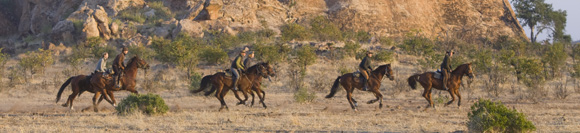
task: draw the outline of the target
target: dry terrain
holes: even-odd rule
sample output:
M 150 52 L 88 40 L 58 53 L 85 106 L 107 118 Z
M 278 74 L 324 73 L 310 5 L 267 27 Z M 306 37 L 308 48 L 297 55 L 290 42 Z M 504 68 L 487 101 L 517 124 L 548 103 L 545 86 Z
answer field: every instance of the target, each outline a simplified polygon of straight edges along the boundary
M 67 108 L 60 106 L 63 102 L 55 103 L 57 88 L 66 78 L 60 74 L 64 66 L 58 63 L 42 76 L 37 76 L 32 82 L 19 84 L 14 87 L 6 87 L 7 79 L 3 79 L 4 86 L 0 91 L 0 132 L 104 132 L 108 131 L 119 132 L 159 131 L 164 132 L 198 131 L 255 132 L 294 131 L 359 131 L 382 132 L 445 132 L 468 131 L 466 125 L 469 108 L 477 98 L 486 98 L 503 101 L 509 108 L 514 108 L 523 113 L 535 124 L 539 132 L 569 132 L 580 131 L 580 108 L 578 104 L 580 97 L 573 89 L 569 89 L 570 96 L 563 100 L 553 98 L 553 91 L 548 90 L 544 97 L 534 102 L 522 96 L 527 94 L 521 87 L 513 93 L 505 89 L 498 97 L 489 95 L 478 80 L 483 80 L 484 76 L 478 76 L 470 87 L 462 87 L 463 105 L 458 108 L 457 102 L 447 107 L 443 107 L 442 101 L 446 99 L 448 93 L 437 91 L 433 92 L 437 108 L 423 111 L 427 102 L 420 95 L 423 89 L 411 90 L 404 81 L 414 70 L 403 64 L 395 63 L 394 68 L 397 73 L 395 81 L 383 80 L 381 90 L 384 95 L 384 103 L 386 107 L 379 109 L 377 104 L 364 104 L 367 100 L 375 99 L 371 93 L 356 91 L 354 95 L 360 103 L 358 113 L 351 110 L 345 97 L 345 93 L 342 88 L 334 98 L 328 99 L 323 98 L 329 91 L 330 84 L 337 74 L 337 66 L 320 59 L 317 64 L 310 67 L 307 78 L 309 82 L 319 82 L 314 79 L 320 79 L 327 83 L 319 89 L 310 86 L 311 90 L 316 92 L 316 99 L 309 103 L 294 103 L 293 90 L 286 87 L 284 69 L 283 65 L 277 68 L 279 75 L 270 82 L 266 81 L 265 85 L 267 94 L 266 103 L 270 106 L 266 110 L 257 104 L 251 108 L 243 105 L 235 106 L 236 100 L 231 93 L 225 98 L 230 107 L 229 111 L 218 112 L 219 103 L 215 97 L 206 97 L 199 94 L 190 94 L 187 89 L 187 83 L 179 80 L 171 80 L 179 76 L 169 76 L 165 80 L 175 82 L 169 85 L 163 85 L 157 90 L 145 90 L 138 86 L 140 93 L 152 92 L 161 95 L 170 107 L 170 112 L 164 115 L 151 116 L 138 114 L 123 116 L 117 115 L 113 107 L 105 102 L 100 104 L 101 112 L 81 111 L 91 105 L 91 93 L 86 93 L 75 100 L 75 110 L 71 111 Z M 116 93 L 118 101 L 126 97 L 130 92 L 122 91 Z M 170 68 L 165 72 L 172 75 L 180 71 Z M 63 95 L 64 99 L 71 93 L 68 87 Z M 345 64 L 355 64 L 355 60 L 344 61 Z M 205 73 L 215 71 L 210 69 L 203 69 Z M 162 86 L 173 86 L 175 89 L 167 89 Z M 58 82 L 47 81 L 58 78 Z M 168 84 L 164 81 L 158 81 L 162 84 Z M 142 84 L 143 78 L 137 81 Z M 14 63 L 9 61 L 8 67 Z M 156 67 L 151 63 L 155 72 Z M 141 71 L 139 76 L 143 75 Z

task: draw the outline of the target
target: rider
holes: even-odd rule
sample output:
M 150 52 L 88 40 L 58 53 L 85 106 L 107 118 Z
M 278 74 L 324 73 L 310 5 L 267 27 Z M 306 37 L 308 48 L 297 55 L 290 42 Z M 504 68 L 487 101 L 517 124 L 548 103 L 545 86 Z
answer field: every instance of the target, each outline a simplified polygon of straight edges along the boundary
M 238 90 L 237 85 L 237 81 L 239 80 L 240 76 L 239 74 L 244 71 L 245 68 L 242 60 L 246 54 L 244 49 L 243 51 L 241 51 L 239 55 L 236 57 L 232 63 L 230 71 L 234 77 L 231 79 L 233 80 L 232 85 L 234 90 Z
M 369 80 L 369 76 L 372 70 L 371 61 L 371 59 L 370 59 L 373 55 L 373 53 L 369 51 L 369 52 L 366 53 L 366 55 L 359 65 L 359 70 L 363 76 L 363 82 L 364 84 L 363 91 L 367 91 L 368 90 Z
M 243 62 L 243 66 L 248 67 L 252 65 L 252 62 L 254 58 L 254 51 L 250 51 L 247 53 L 247 57 Z
M 127 47 L 123 47 L 121 53 L 117 55 L 113 62 L 112 69 L 113 67 L 114 74 L 115 74 L 117 78 L 115 80 L 116 88 L 120 88 L 120 86 L 119 84 L 122 73 L 122 72 L 125 68 L 125 64 L 124 63 L 125 56 L 128 52 L 128 48 Z
M 452 51 L 454 50 L 450 50 L 446 52 L 445 56 L 441 65 L 442 76 L 443 83 L 443 87 L 445 90 L 449 90 L 449 87 L 448 89 L 447 84 L 449 77 L 450 72 L 451 74 L 451 66 L 450 62 L 454 52 Z
M 98 61 L 97 66 L 95 70 L 95 72 L 106 72 L 106 62 L 107 64 L 106 60 L 108 59 L 108 54 L 109 53 L 105 52 L 102 54 L 102 58 Z

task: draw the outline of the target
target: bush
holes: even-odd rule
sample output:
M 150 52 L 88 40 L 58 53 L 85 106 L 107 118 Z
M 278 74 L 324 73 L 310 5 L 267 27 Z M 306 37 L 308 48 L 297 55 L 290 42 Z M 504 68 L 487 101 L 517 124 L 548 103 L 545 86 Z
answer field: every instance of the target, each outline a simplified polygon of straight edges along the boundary
M 381 37 L 380 37 L 378 41 L 379 41 L 379 42 L 383 48 L 388 48 L 392 46 L 394 46 L 395 42 L 390 38 L 383 36 Z
M 233 35 L 228 34 L 217 30 L 208 30 L 210 31 L 205 31 L 204 36 L 204 40 L 206 40 L 208 45 L 217 46 L 221 47 L 220 48 L 225 50 L 234 48 L 242 45 L 239 41 L 238 37 Z
M 371 35 L 366 31 L 364 31 L 360 30 L 362 31 L 347 31 L 343 32 L 343 37 L 344 35 L 345 40 L 352 40 L 358 43 L 369 43 L 371 38 Z
M 130 51 L 129 54 L 133 54 L 138 56 L 142 59 L 147 60 L 154 59 L 152 58 L 156 56 L 156 52 L 153 49 L 143 46 L 132 45 L 128 47 L 129 51 Z
M 564 49 L 564 44 L 560 43 L 555 43 L 550 46 L 548 50 L 544 55 L 542 61 L 547 63 L 550 66 L 552 74 L 552 77 L 560 75 L 559 69 L 560 71 L 561 67 L 565 65 L 566 58 L 568 57 Z
M 350 57 L 352 57 L 356 56 L 356 55 L 358 51 L 361 46 L 360 44 L 356 43 L 354 43 L 349 41 L 347 42 L 346 42 L 344 47 L 343 48 L 344 55 L 346 55 Z
M 485 49 L 483 50 L 474 50 L 469 52 L 469 57 L 474 60 L 473 64 L 475 69 L 477 69 L 478 72 L 483 73 L 489 73 L 491 70 L 493 65 L 494 65 L 492 61 L 493 61 L 492 55 L 494 54 L 490 51 L 492 50 Z
M 164 6 L 163 2 L 161 1 L 156 1 L 154 2 L 149 2 L 148 5 L 150 8 L 155 10 L 155 16 L 148 20 L 152 20 L 157 21 L 159 19 L 168 20 L 172 18 L 174 18 L 175 14 L 173 14 L 169 8 Z
M 380 62 L 390 62 L 394 60 L 393 56 L 393 52 L 389 51 L 388 51 L 382 50 L 384 51 L 380 51 L 374 54 L 372 58 L 377 61 Z
M 319 16 L 312 19 L 310 23 L 311 29 L 310 29 L 314 36 L 314 38 L 320 41 L 339 41 L 343 40 L 342 32 L 338 27 L 338 26 L 333 23 L 325 17 L 323 16 Z
M 237 38 L 238 38 L 240 43 L 250 44 L 255 43 L 260 43 L 258 44 L 264 43 L 268 43 L 270 39 L 271 41 L 277 33 L 272 30 L 273 29 L 262 29 L 264 30 L 254 31 L 256 32 L 250 31 L 242 32 L 238 33 Z
M 301 69 L 302 74 L 305 74 L 306 68 L 307 66 L 312 64 L 315 63 L 316 59 L 317 59 L 315 51 L 314 52 L 315 48 L 309 45 L 303 45 L 302 47 L 296 50 L 295 55 L 297 59 L 297 62 L 296 62 Z
M 4 53 L 2 53 L 3 48 L 0 48 L 0 83 L 3 81 L 1 80 L 4 76 L 4 70 L 5 70 L 4 68 L 6 63 L 9 58 L 9 55 Z
M 169 109 L 169 108 L 165 103 L 163 99 L 158 95 L 149 93 L 145 95 L 141 94 L 132 94 L 120 102 L 120 103 L 116 108 L 116 109 L 119 114 L 132 114 L 139 111 L 140 112 L 150 115 L 161 114 L 165 114 Z
M 313 101 L 316 97 L 315 93 L 313 92 L 309 92 L 305 87 L 301 87 L 294 93 L 294 97 L 296 101 L 300 103 L 309 102 Z
M 295 23 L 291 23 L 289 24 L 283 25 L 281 28 L 281 40 L 284 42 L 295 40 L 299 41 L 306 40 L 310 39 L 312 35 L 309 32 L 305 27 Z
M 39 73 L 43 73 L 46 67 L 51 66 L 54 62 L 52 51 L 48 50 L 38 49 L 38 51 L 31 51 L 27 52 L 25 56 L 21 58 L 18 64 L 25 72 L 30 72 L 30 79 L 32 79 L 34 74 Z
M 134 7 L 129 7 L 131 8 L 127 8 L 119 12 L 117 16 L 121 19 L 132 21 L 140 23 L 144 23 L 146 21 L 146 17 L 143 13 L 142 8 Z
M 199 56 L 201 59 L 209 64 L 219 64 L 227 62 L 228 56 L 226 52 L 219 48 L 209 46 L 211 47 L 206 47 L 202 49 L 200 54 Z
M 265 45 L 257 44 L 259 45 L 254 45 L 256 59 L 272 63 L 278 63 L 286 59 L 287 58 L 287 54 L 289 53 L 291 49 L 287 46 L 285 46 L 280 44 L 276 45 Z
M 188 74 L 192 74 L 193 70 L 197 64 L 199 59 L 198 54 L 198 50 L 202 41 L 197 40 L 185 35 L 181 34 L 173 41 L 168 40 L 158 37 L 154 37 L 152 40 L 152 47 L 156 53 L 156 58 L 160 61 L 171 64 L 175 65 L 187 71 L 187 77 L 192 77 Z
M 428 55 L 432 55 L 434 52 L 434 46 L 433 41 L 428 38 L 420 36 L 407 36 L 407 37 L 400 46 L 401 48 L 411 54 L 419 56 Z
M 201 83 L 202 78 L 203 78 L 202 74 L 197 73 L 193 73 L 189 79 L 190 79 L 190 90 L 195 90 L 199 88 Z
M 538 59 L 522 58 L 516 58 L 514 62 L 515 70 L 517 75 L 518 81 L 522 81 L 527 87 L 535 88 L 538 85 L 542 84 L 544 80 L 542 73 L 544 70 L 542 66 L 540 61 Z
M 467 122 L 467 126 L 471 132 L 524 132 L 535 131 L 536 129 L 532 122 L 528 121 L 523 113 L 519 113 L 514 109 L 509 109 L 500 102 L 492 102 L 489 100 L 480 100 L 471 106 L 471 111 L 468 115 L 469 121 Z

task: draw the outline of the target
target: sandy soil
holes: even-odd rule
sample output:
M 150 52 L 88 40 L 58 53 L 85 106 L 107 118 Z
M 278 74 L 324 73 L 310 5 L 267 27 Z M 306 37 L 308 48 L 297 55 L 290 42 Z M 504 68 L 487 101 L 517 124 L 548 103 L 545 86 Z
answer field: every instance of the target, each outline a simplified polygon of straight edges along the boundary
M 310 67 L 312 71 L 308 73 L 307 79 L 325 79 L 326 84 L 320 89 L 311 89 L 316 92 L 317 98 L 312 102 L 303 104 L 294 102 L 292 90 L 284 83 L 284 72 L 280 71 L 278 77 L 272 82 L 265 83 L 267 96 L 266 101 L 268 108 L 264 109 L 257 103 L 252 107 L 242 105 L 236 106 L 237 99 L 230 92 L 226 97 L 230 110 L 219 112 L 219 101 L 213 96 L 207 97 L 196 94 L 190 94 L 187 89 L 187 83 L 179 82 L 173 85 L 175 89 L 162 89 L 155 91 L 137 89 L 142 93 L 153 92 L 162 96 L 171 109 L 168 114 L 156 116 L 150 116 L 138 114 L 123 116 L 117 115 L 111 105 L 105 102 L 100 104 L 101 112 L 82 111 L 82 109 L 91 106 L 92 94 L 86 93 L 75 100 L 75 110 L 70 110 L 59 105 L 65 100 L 55 103 L 55 99 L 58 88 L 66 78 L 61 75 L 55 78 L 54 73 L 60 73 L 63 66 L 56 65 L 42 77 L 37 78 L 33 81 L 12 87 L 3 87 L 0 92 L 0 132 L 104 132 L 108 131 L 117 132 L 159 131 L 164 132 L 199 131 L 220 131 L 263 132 L 286 131 L 334 131 L 407 132 L 446 132 L 467 131 L 466 123 L 470 107 L 477 98 L 485 98 L 502 101 L 509 107 L 524 113 L 536 126 L 539 132 L 573 132 L 580 131 L 580 94 L 570 90 L 570 95 L 564 100 L 554 99 L 551 90 L 547 92 L 548 97 L 538 99 L 538 103 L 520 98 L 526 91 L 519 90 L 512 94 L 506 90 L 498 97 L 491 96 L 482 89 L 481 84 L 476 82 L 472 87 L 461 90 L 463 97 L 462 107 L 458 107 L 456 102 L 447 107 L 442 107 L 448 96 L 447 92 L 434 91 L 433 95 L 437 108 L 423 111 L 427 103 L 421 95 L 423 89 L 412 90 L 405 84 L 399 86 L 393 85 L 401 82 L 416 70 L 407 68 L 401 64 L 394 64 L 397 81 L 382 80 L 381 92 L 385 95 L 383 103 L 387 106 L 379 110 L 378 104 L 364 104 L 375 97 L 370 93 L 355 90 L 355 97 L 359 102 L 359 112 L 351 110 L 345 96 L 345 91 L 341 88 L 334 98 L 328 99 L 323 98 L 329 91 L 330 85 L 337 75 L 336 66 L 315 65 Z M 123 91 L 115 93 L 118 101 L 126 97 L 130 92 Z M 72 92 L 67 88 L 63 95 L 63 100 Z M 48 79 L 59 79 L 61 82 L 45 83 Z M 180 71 L 168 71 L 169 75 Z M 205 74 L 213 71 L 204 69 Z M 325 64 L 322 60 L 317 64 Z M 329 72 L 325 69 L 335 69 Z M 281 66 L 279 70 L 285 69 Z

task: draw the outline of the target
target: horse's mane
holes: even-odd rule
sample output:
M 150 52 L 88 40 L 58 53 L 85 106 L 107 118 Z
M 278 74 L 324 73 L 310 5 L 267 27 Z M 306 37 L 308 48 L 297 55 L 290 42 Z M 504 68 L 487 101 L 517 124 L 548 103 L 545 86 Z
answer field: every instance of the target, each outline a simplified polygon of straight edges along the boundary
M 374 70 L 373 71 L 373 72 L 377 71 L 377 72 L 381 70 L 381 69 L 378 68 L 382 68 L 384 71 L 384 67 L 386 67 L 390 64 L 384 64 L 386 65 L 382 65 L 378 67 Z
M 452 72 L 452 73 L 457 71 L 461 68 L 466 67 L 472 63 L 465 63 L 467 64 L 463 64 L 456 67 Z
M 128 62 L 127 65 L 128 65 L 134 62 L 138 59 L 138 56 L 136 56 L 132 57 Z
M 267 64 L 263 62 L 259 62 L 261 63 L 258 63 L 252 66 L 247 69 L 249 71 L 256 70 L 258 67 L 259 66 Z

